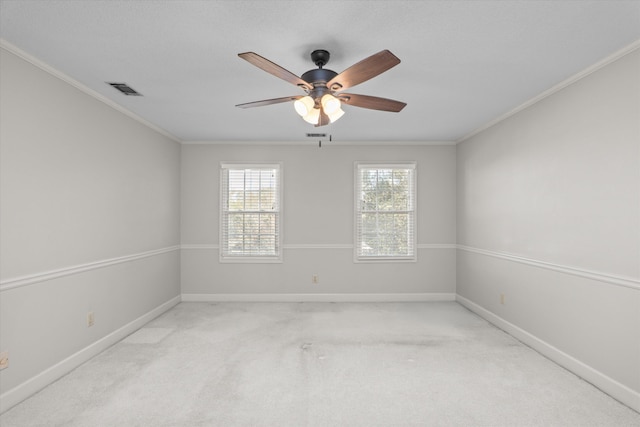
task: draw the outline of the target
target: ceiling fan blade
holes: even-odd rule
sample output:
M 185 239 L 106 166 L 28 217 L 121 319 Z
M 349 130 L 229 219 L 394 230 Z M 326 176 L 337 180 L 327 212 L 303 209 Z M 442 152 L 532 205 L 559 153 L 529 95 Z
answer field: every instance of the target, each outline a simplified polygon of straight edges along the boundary
M 320 108 L 320 111 L 318 123 L 315 125 L 316 127 L 328 125 L 330 122 L 330 120 L 327 114 L 325 113 L 323 108 Z
M 236 107 L 243 108 L 250 108 L 263 106 L 281 103 L 292 101 L 302 98 L 304 96 L 290 96 L 286 97 L 278 98 L 245 103 L 236 105 Z
M 335 91 L 343 90 L 364 82 L 384 72 L 400 63 L 400 59 L 395 56 L 388 50 L 383 50 L 351 66 L 333 78 L 327 83 L 327 87 Z
M 342 93 L 337 95 L 339 100 L 347 105 L 376 110 L 394 112 L 400 112 L 407 104 L 403 102 L 393 100 L 385 98 L 363 95 Z
M 310 90 L 313 89 L 313 86 L 289 71 L 263 57 L 253 52 L 247 52 L 238 54 L 240 58 L 244 59 L 255 66 L 277 77 L 297 86 Z

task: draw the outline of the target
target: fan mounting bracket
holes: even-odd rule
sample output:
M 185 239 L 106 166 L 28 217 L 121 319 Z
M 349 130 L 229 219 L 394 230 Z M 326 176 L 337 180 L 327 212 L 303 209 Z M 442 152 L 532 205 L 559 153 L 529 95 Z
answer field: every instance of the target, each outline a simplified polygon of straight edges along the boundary
M 311 52 L 311 58 L 314 64 L 320 68 L 327 64 L 330 58 L 330 53 L 326 50 L 322 49 L 318 49 Z

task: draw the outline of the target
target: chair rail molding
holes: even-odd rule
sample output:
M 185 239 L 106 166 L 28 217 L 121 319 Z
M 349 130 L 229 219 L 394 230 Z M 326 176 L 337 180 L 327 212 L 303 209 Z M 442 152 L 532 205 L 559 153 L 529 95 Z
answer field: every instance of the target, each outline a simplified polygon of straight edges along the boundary
M 6 279 L 0 282 L 0 292 L 50 280 L 92 270 L 103 268 L 114 265 L 133 261 L 179 250 L 180 245 L 167 247 L 134 254 L 86 263 L 54 270 L 47 271 Z
M 588 270 L 572 266 L 564 265 L 538 260 L 517 255 L 483 249 L 461 245 L 457 245 L 457 249 L 468 252 L 520 263 L 581 277 L 595 280 L 629 288 L 640 290 L 640 280 L 633 278 L 620 276 Z

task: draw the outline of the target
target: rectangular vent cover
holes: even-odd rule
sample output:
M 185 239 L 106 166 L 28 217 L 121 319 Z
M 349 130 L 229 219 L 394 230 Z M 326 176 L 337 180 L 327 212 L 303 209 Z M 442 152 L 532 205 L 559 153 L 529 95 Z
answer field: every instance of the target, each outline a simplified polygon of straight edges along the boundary
M 318 138 L 318 137 L 322 138 L 326 137 L 326 133 L 307 133 L 306 135 L 307 137 Z
M 129 86 L 125 83 L 114 83 L 108 82 L 106 83 L 118 90 L 125 95 L 130 96 L 142 96 L 142 94 L 141 94 Z

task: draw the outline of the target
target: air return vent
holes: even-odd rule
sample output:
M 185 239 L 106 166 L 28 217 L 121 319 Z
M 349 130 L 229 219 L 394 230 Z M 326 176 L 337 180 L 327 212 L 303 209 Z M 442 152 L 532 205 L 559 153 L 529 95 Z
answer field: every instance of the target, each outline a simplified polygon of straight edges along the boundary
M 307 133 L 306 136 L 312 138 L 322 138 L 326 137 L 326 133 Z
M 125 95 L 130 96 L 142 96 L 142 94 L 141 94 L 135 90 L 125 83 L 116 83 L 108 82 L 106 83 L 118 90 Z

